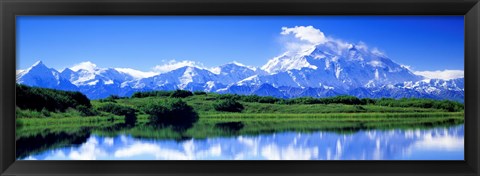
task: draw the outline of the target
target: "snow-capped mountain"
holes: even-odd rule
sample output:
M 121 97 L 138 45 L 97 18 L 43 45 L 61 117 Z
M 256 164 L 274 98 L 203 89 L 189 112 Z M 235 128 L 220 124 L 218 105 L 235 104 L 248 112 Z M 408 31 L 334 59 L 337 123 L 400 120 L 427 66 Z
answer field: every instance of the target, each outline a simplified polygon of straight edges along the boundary
M 61 72 L 61 76 L 69 80 L 73 84 L 77 86 L 91 86 L 99 84 L 109 85 L 110 84 L 120 84 L 124 82 L 133 80 L 137 78 L 127 72 L 121 72 L 116 69 L 112 68 L 99 68 L 94 64 L 90 62 L 83 62 L 71 68 L 66 68 Z
M 333 41 L 328 41 L 301 52 L 288 52 L 273 58 L 260 68 L 251 67 L 235 62 L 209 69 L 189 65 L 165 72 L 160 73 L 139 71 L 129 68 L 100 68 L 90 62 L 84 62 L 59 72 L 54 69 L 46 67 L 42 62 L 38 62 L 28 69 L 17 71 L 17 82 L 28 85 L 66 90 L 77 90 L 83 92 L 91 99 L 104 98 L 110 95 L 129 96 L 137 91 L 185 89 L 183 90 L 242 94 L 247 95 L 252 94 L 288 98 L 309 96 L 314 97 L 324 97 L 349 94 L 354 96 L 376 98 L 389 97 L 393 98 L 412 97 L 455 100 L 463 102 L 464 96 L 464 78 L 446 80 L 438 79 L 431 79 L 415 74 L 407 68 L 396 63 L 383 54 L 375 50 L 370 50 L 361 44 L 357 45 Z
M 17 83 L 38 87 L 51 88 L 63 90 L 75 90 L 78 88 L 68 80 L 62 77 L 60 73 L 57 70 L 46 67 L 41 61 L 37 61 L 39 62 L 34 63 L 30 68 L 17 72 L 17 77 L 16 79 Z
M 227 86 L 228 85 L 233 84 L 246 78 L 256 74 L 257 72 L 253 69 L 238 63 L 230 63 L 218 67 L 214 69 L 215 71 L 205 69 L 192 66 L 186 66 L 164 73 L 152 77 L 129 82 L 125 84 L 135 89 L 154 90 L 170 90 L 181 89 L 195 91 L 199 90 L 206 91 L 214 91 Z
M 210 81 L 215 80 L 216 76 L 215 74 L 207 70 L 195 67 L 190 66 L 186 66 L 171 71 L 154 76 L 149 78 L 141 79 L 125 84 L 124 86 L 129 86 L 136 89 L 157 90 L 173 90 L 178 89 L 195 90 L 200 88 L 198 87 L 203 87 L 208 84 L 211 84 Z
M 240 84 L 254 85 L 260 82 L 266 82 L 278 87 L 285 86 L 289 87 L 312 88 L 322 88 L 332 87 L 338 90 L 346 91 L 360 87 L 375 87 L 380 85 L 393 84 L 409 81 L 419 81 L 423 79 L 422 77 L 414 74 L 409 70 L 394 62 L 379 52 L 371 51 L 364 47 L 351 44 L 345 47 L 343 43 L 331 41 L 316 46 L 304 52 L 292 54 L 286 53 L 279 57 L 275 57 L 261 68 L 272 74 L 255 77 L 249 80 L 243 80 Z

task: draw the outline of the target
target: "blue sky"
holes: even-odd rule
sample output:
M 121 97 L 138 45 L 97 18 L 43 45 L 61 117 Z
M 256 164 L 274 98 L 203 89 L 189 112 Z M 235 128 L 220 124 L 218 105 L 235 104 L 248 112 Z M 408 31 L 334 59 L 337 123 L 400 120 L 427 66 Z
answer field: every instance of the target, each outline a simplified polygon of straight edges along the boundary
M 90 61 L 101 67 L 126 67 L 149 72 L 157 65 L 161 65 L 173 60 L 179 61 L 188 60 L 201 63 L 208 68 L 235 61 L 252 66 L 262 66 L 270 59 L 285 51 L 285 43 L 281 36 L 282 27 L 311 26 L 322 31 L 326 36 L 353 43 L 363 42 L 371 48 L 377 48 L 397 63 L 411 66 L 415 71 L 434 70 L 464 70 L 464 21 L 463 16 L 319 16 L 268 16 L 222 17 L 206 16 L 200 17 L 184 16 L 46 16 L 18 16 L 17 21 L 17 68 L 26 69 L 38 60 L 42 60 L 47 66 L 59 69 L 72 66 L 81 62 Z

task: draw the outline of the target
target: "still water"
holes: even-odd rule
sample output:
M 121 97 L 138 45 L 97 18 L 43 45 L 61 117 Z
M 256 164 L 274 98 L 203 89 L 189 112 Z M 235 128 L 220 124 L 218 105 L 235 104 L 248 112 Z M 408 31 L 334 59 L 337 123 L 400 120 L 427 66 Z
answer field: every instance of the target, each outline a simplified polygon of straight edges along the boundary
M 104 137 L 93 134 L 89 135 L 83 143 L 61 148 L 50 149 L 27 156 L 21 159 L 30 160 L 464 160 L 464 124 L 447 127 L 438 127 L 427 129 L 365 130 L 347 134 L 320 131 L 316 132 L 285 132 L 269 134 L 239 136 L 231 137 L 218 137 L 205 139 L 169 140 L 144 139 L 134 138 L 127 134 L 120 134 L 114 137 Z

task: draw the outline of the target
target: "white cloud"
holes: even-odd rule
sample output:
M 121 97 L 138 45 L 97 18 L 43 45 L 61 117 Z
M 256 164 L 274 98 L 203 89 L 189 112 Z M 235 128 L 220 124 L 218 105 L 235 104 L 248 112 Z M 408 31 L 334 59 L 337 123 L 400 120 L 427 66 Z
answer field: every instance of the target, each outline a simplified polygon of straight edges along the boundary
M 464 76 L 464 71 L 462 70 L 446 70 L 440 71 L 442 70 L 439 70 L 435 71 L 414 71 L 414 75 L 415 74 L 423 76 L 428 79 L 441 79 L 446 80 L 458 78 L 463 78 Z
M 368 47 L 366 43 L 361 41 L 359 42 L 354 46 L 358 49 L 361 50 L 368 50 Z M 378 52 L 379 52 L 377 48 L 373 48 Z M 348 42 L 343 42 L 346 43 Z M 351 47 L 351 44 L 350 45 Z
M 54 150 L 56 151 L 52 151 L 50 155 L 44 158 L 43 160 L 68 160 L 68 158 L 65 154 L 63 150 Z
M 114 142 L 114 139 L 109 137 L 107 137 L 104 139 L 104 143 L 108 146 L 113 146 Z
M 289 145 L 285 147 L 279 147 L 278 145 L 274 144 L 265 144 L 261 149 L 261 154 L 265 159 L 270 160 L 311 160 L 317 157 L 319 152 L 319 151 L 318 147 L 311 147 L 299 146 Z
M 85 61 L 87 62 L 82 62 L 78 64 L 77 64 L 70 68 L 72 70 L 76 72 L 77 71 L 81 69 L 86 70 L 90 72 L 94 72 L 97 67 L 97 65 L 89 61 Z
M 28 156 L 28 157 L 23 160 L 37 160 L 37 159 L 31 156 Z
M 415 150 L 425 150 L 430 151 L 434 150 L 445 151 L 462 151 L 464 147 L 464 139 L 463 137 L 444 135 L 437 136 L 425 135 L 423 139 L 421 140 L 416 141 L 412 146 Z
M 312 48 L 313 46 L 327 42 L 329 40 L 325 37 L 324 33 L 317 29 L 312 26 L 296 26 L 291 28 L 287 27 L 282 27 L 282 32 L 280 33 L 281 35 L 286 37 L 284 41 L 284 45 L 287 51 L 294 53 L 303 52 Z
M 296 26 L 292 28 L 284 27 L 282 27 L 282 31 L 281 33 L 282 35 L 286 35 L 293 34 L 294 36 L 302 41 L 304 41 L 308 42 L 312 44 L 318 44 L 325 43 L 327 40 L 323 32 L 322 32 L 318 29 L 317 29 L 312 26 Z
M 374 48 L 370 51 L 374 54 L 380 56 L 386 56 L 386 54 L 378 49 L 379 48 Z
M 122 148 L 114 152 L 114 157 L 117 158 L 126 158 L 138 156 L 143 155 L 152 156 L 156 158 L 157 159 L 164 159 L 181 160 L 192 159 L 191 157 L 177 150 L 162 148 L 159 146 L 154 144 L 144 143 L 136 143 L 134 144 L 129 146 L 125 148 Z
M 287 27 L 281 27 L 282 31 L 280 34 L 284 37 L 282 41 L 284 46 L 287 51 L 286 53 L 287 55 L 298 54 L 309 54 L 318 45 L 324 45 L 324 47 L 328 48 L 340 55 L 343 52 L 352 47 L 355 46 L 356 49 L 364 51 L 369 51 L 374 54 L 380 56 L 385 56 L 384 52 L 380 51 L 377 47 L 370 50 L 366 43 L 361 41 L 355 44 L 338 39 L 326 36 L 321 30 L 316 28 L 312 26 L 296 26 L 291 28 Z
M 123 148 L 116 150 L 113 155 L 117 159 L 128 159 L 133 157 L 137 157 L 146 156 L 154 157 L 153 159 L 181 160 L 209 159 L 222 156 L 222 149 L 220 144 L 215 144 L 208 148 L 204 150 L 202 150 L 195 146 L 196 144 L 192 140 L 181 144 L 181 147 L 176 149 L 174 148 L 167 148 L 157 144 L 153 143 L 142 143 L 138 142 Z
M 99 144 L 96 138 L 89 138 L 86 143 L 82 144 L 78 149 L 73 151 L 69 153 L 68 158 L 74 160 L 96 160 L 97 158 L 101 158 L 106 156 L 108 154 L 103 149 L 98 147 L 98 143 Z

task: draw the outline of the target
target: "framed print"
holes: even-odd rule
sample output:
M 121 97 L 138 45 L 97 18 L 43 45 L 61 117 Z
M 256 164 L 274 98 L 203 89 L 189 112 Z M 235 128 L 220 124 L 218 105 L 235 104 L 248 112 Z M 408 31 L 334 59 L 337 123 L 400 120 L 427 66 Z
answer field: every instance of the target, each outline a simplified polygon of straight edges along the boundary
M 277 175 L 478 175 L 478 80 L 479 8 L 478 1 L 394 1 L 247 1 L 243 2 L 203 1 L 71 1 L 2 1 L 1 88 L 1 175 L 169 175 L 253 175 L 258 174 Z

